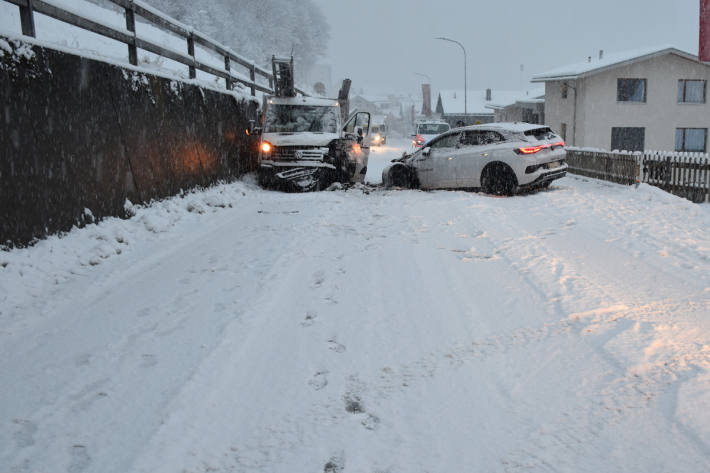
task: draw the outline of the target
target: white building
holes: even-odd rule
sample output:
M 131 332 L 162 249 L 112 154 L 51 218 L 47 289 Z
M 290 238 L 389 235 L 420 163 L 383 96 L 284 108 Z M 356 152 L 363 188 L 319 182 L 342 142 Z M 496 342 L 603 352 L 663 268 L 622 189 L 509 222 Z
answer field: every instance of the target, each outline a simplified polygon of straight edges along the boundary
M 707 100 L 707 84 L 710 79 L 710 63 L 700 62 L 696 56 L 669 46 L 637 51 L 605 55 L 601 50 L 598 56 L 583 62 L 533 76 L 532 82 L 545 82 L 545 123 L 562 135 L 569 145 L 605 149 L 636 150 L 670 150 L 694 152 L 707 152 L 710 123 L 710 106 Z

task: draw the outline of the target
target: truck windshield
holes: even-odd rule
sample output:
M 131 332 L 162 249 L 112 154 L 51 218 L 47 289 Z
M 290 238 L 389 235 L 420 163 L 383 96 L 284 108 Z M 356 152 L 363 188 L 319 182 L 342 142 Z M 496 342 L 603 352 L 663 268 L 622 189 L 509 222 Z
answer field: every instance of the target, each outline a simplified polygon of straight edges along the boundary
M 338 124 L 339 108 L 332 106 L 292 105 L 278 104 L 268 105 L 265 120 L 264 132 L 309 132 L 338 133 Z

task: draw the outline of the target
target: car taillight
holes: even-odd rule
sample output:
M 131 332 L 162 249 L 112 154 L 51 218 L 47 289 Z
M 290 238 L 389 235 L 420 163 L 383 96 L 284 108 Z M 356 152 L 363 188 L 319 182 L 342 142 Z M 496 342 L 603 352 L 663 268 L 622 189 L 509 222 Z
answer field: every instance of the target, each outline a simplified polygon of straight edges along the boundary
M 535 146 L 529 147 L 523 147 L 513 150 L 518 154 L 526 155 L 533 154 L 537 153 L 543 149 L 549 148 L 553 150 L 558 147 L 565 147 L 565 141 L 560 141 L 555 143 Z
M 536 153 L 540 151 L 545 147 L 543 146 L 536 146 L 532 147 L 523 147 L 513 150 L 518 154 L 520 154 L 527 155 Z

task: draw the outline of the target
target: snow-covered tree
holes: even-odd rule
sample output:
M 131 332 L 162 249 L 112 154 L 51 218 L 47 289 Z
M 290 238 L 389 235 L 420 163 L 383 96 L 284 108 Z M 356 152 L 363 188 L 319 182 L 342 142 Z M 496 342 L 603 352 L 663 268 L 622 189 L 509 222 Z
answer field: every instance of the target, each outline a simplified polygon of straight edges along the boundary
M 283 56 L 294 56 L 297 78 L 314 64 L 318 58 L 325 53 L 329 36 L 329 26 L 319 7 L 311 0 L 147 0 L 150 4 L 159 9 L 230 47 L 236 52 L 263 66 L 270 67 L 270 59 L 272 55 Z

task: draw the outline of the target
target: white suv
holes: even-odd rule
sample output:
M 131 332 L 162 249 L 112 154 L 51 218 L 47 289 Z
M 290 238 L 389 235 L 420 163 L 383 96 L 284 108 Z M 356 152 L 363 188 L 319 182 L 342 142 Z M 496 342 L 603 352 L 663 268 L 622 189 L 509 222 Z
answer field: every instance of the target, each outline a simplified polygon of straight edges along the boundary
M 488 193 L 511 195 L 523 188 L 547 187 L 554 180 L 565 176 L 567 170 L 565 144 L 563 140 L 548 127 L 524 123 L 494 123 L 458 128 L 447 132 L 427 143 L 425 147 L 394 161 L 383 170 L 383 183 L 387 186 L 407 187 L 427 189 L 448 188 L 479 188 Z

